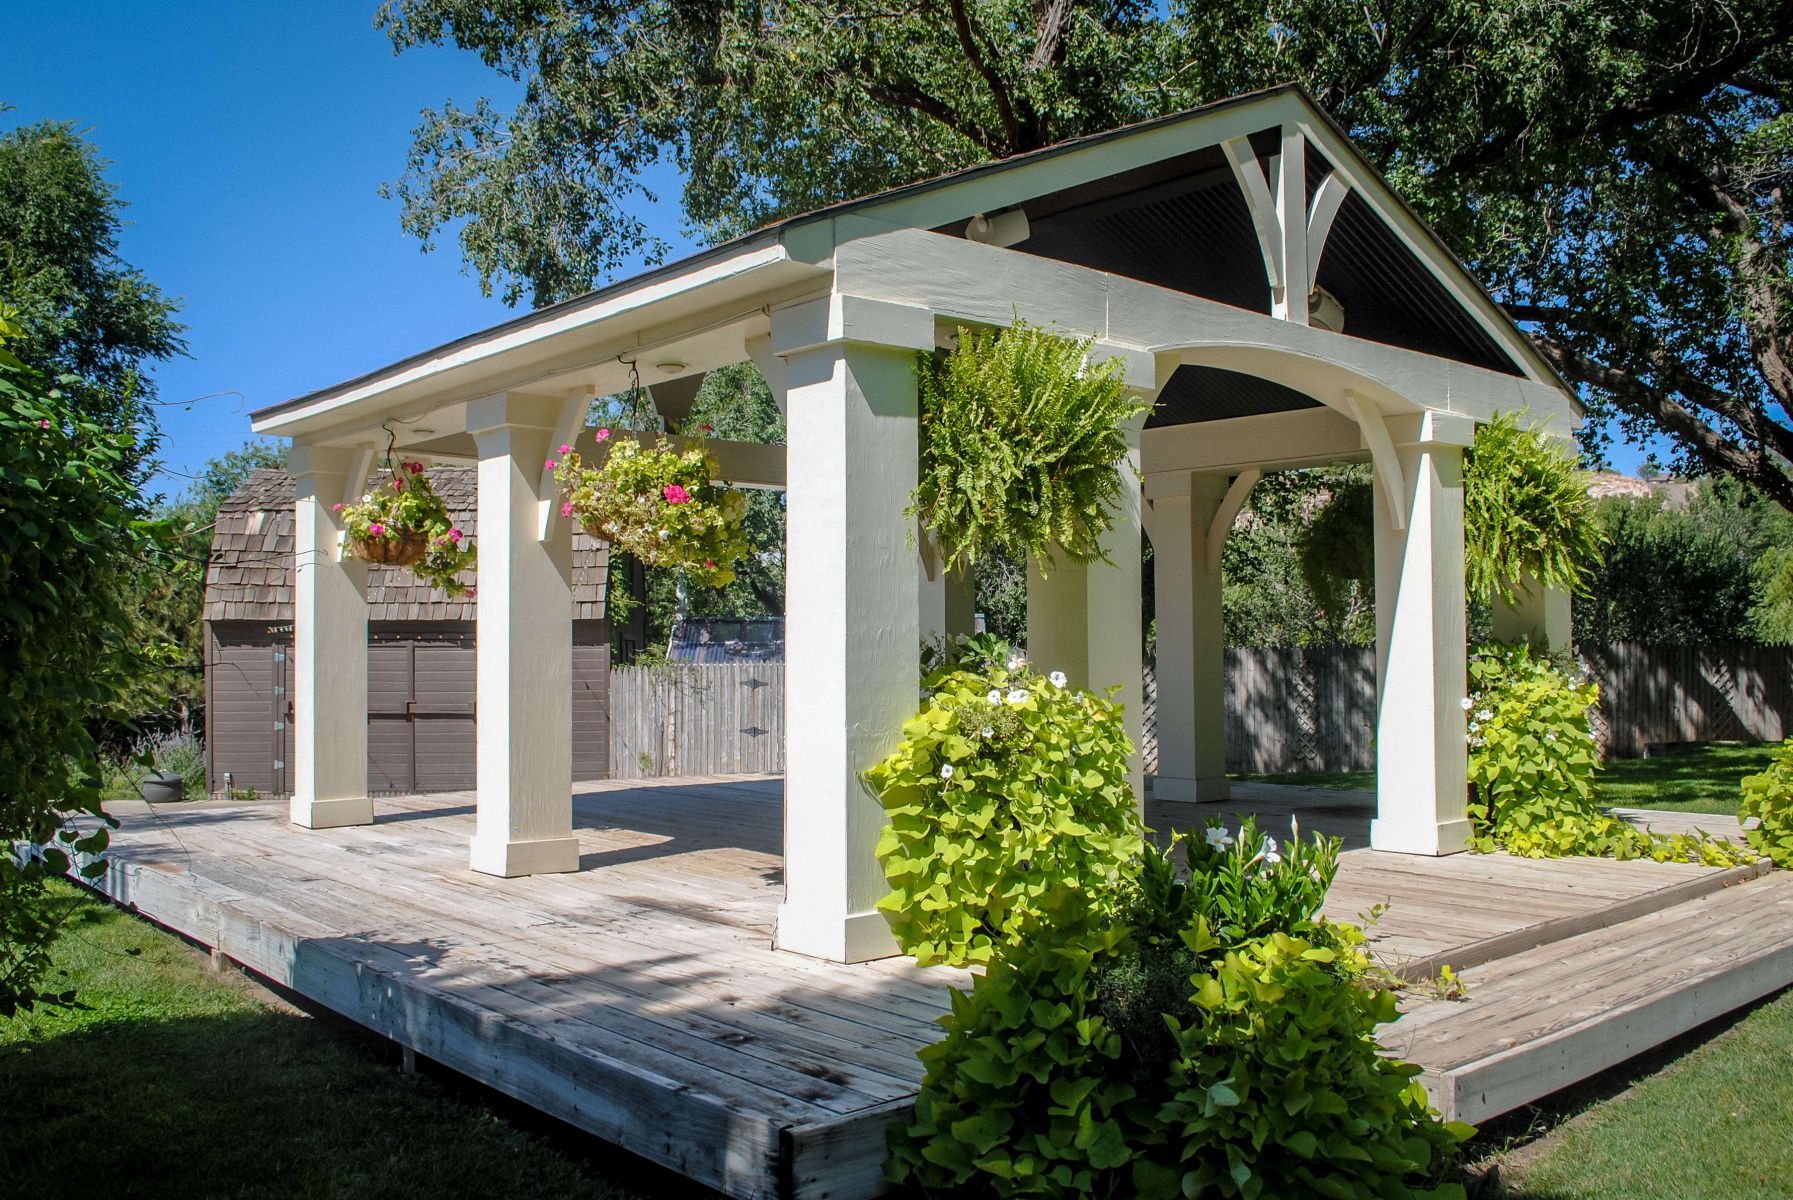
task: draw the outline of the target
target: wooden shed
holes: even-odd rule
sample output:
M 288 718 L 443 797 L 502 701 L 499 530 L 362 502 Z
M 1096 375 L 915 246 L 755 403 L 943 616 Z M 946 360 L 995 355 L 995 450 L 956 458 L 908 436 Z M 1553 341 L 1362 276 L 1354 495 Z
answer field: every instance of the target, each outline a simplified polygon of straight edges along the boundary
M 295 481 L 282 470 L 255 470 L 220 509 L 207 574 L 205 604 L 206 741 L 209 787 L 216 793 L 229 786 L 277 796 L 290 795 L 293 783 L 292 664 Z M 471 597 L 453 599 L 417 580 L 406 569 L 374 567 L 368 580 L 368 752 L 370 792 L 392 794 L 470 789 L 475 786 L 475 604 Z M 609 776 L 609 680 L 611 632 L 605 609 L 608 556 L 603 544 L 578 533 L 573 542 L 573 780 L 605 778 Z M 437 466 L 430 476 L 462 526 L 475 527 L 475 481 L 472 467 Z M 641 635 L 626 627 L 622 640 Z

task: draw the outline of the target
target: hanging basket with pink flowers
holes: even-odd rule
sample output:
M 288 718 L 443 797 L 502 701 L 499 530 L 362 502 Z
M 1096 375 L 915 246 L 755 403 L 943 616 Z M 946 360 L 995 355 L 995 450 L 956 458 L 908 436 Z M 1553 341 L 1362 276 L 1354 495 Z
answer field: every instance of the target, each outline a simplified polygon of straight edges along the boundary
M 609 450 L 599 465 L 587 465 L 570 446 L 560 446 L 560 458 L 549 462 L 560 491 L 563 515 L 578 521 L 589 533 L 648 566 L 681 569 L 694 581 L 713 587 L 723 587 L 735 578 L 734 565 L 749 552 L 743 525 L 747 507 L 744 494 L 713 482 L 718 471 L 716 459 L 699 443 L 680 451 L 663 439 L 650 447 L 627 435 L 612 438 L 610 429 L 599 429 L 596 436 Z
M 471 590 L 459 577 L 476 563 L 475 547 L 454 522 L 444 501 L 436 492 L 421 462 L 407 462 L 397 465 L 389 464 L 391 479 L 362 496 L 360 503 L 334 506 L 343 519 L 346 534 L 344 554 L 372 564 L 409 568 L 415 576 L 455 597 Z

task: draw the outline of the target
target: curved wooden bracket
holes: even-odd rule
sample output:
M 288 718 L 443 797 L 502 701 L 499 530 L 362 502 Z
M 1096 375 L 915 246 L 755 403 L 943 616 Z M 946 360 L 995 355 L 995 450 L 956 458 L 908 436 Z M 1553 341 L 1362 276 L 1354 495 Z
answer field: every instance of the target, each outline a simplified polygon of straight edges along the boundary
M 1308 210 L 1307 219 L 1308 277 L 1308 289 L 1310 293 L 1317 288 L 1317 276 L 1324 247 L 1337 214 L 1350 190 L 1350 184 L 1339 172 L 1335 171 L 1328 174 L 1319 184 Z
M 1234 477 L 1209 526 L 1204 543 L 1207 571 L 1211 574 L 1220 570 L 1226 537 L 1253 487 L 1263 477 L 1263 470 L 1251 467 Z
M 554 461 L 559 459 L 558 447 L 575 441 L 584 424 L 584 418 L 591 400 L 582 393 L 566 397 L 554 430 L 554 435 L 550 443 L 550 452 Z M 559 513 L 552 469 L 544 467 L 537 489 L 539 511 L 538 540 L 546 541 L 553 532 Z
M 1371 455 L 1375 471 L 1387 496 L 1388 512 L 1392 525 L 1397 529 L 1405 529 L 1407 517 L 1407 495 L 1399 459 L 1382 414 L 1374 402 L 1354 391 L 1346 391 L 1345 396 Z

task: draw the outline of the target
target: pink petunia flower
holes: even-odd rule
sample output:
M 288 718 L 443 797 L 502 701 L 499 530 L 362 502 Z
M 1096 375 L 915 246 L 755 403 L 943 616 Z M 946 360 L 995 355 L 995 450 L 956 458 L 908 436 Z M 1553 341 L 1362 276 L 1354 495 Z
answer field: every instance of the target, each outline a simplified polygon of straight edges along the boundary
M 558 465 L 555 459 L 550 458 L 545 461 L 545 465 L 547 469 L 552 470 L 556 469 L 557 465 Z
M 449 540 L 457 544 L 461 541 L 464 535 L 458 528 L 451 528 L 447 536 Z
M 403 480 L 395 477 L 391 482 L 392 489 L 396 492 L 402 491 L 404 486 Z
M 597 429 L 595 436 L 595 441 L 602 442 L 608 440 L 611 435 L 611 431 L 608 427 Z
M 344 510 L 344 503 L 338 502 L 333 505 L 333 512 L 340 513 Z
M 664 497 L 670 504 L 677 505 L 687 503 L 691 498 L 687 490 L 678 484 L 669 484 L 663 490 Z
M 51 421 L 48 419 L 40 419 L 40 428 L 48 429 L 51 425 Z
M 371 536 L 381 536 L 384 532 L 384 525 L 376 522 L 369 525 L 369 532 Z
M 573 512 L 573 507 L 569 501 L 561 506 L 561 515 L 564 517 L 570 517 Z
M 573 448 L 570 444 L 562 444 L 559 449 L 559 451 L 563 456 L 571 452 Z
M 406 469 L 413 475 L 422 474 L 425 468 L 423 464 L 419 462 L 407 462 Z

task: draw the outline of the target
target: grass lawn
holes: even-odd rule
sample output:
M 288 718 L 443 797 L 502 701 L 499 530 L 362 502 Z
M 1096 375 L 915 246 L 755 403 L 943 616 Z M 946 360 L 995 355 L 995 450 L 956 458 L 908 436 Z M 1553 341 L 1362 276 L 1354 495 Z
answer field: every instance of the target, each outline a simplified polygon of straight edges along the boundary
M 1500 1156 L 1505 1193 L 1512 1200 L 1652 1200 L 1658 1198 L 1745 1200 L 1789 1194 L 1793 1164 L 1793 991 L 1751 1012 L 1725 1032 L 1684 1053 L 1617 1096 L 1576 1114 L 1536 1141 Z
M 1766 770 L 1778 743 L 1709 745 L 1683 751 L 1673 751 L 1647 758 L 1609 760 L 1598 777 L 1601 803 L 1619 807 L 1650 808 L 1701 813 L 1735 814 L 1742 777 Z M 1374 772 L 1342 772 L 1233 776 L 1242 781 L 1338 789 L 1374 790 Z
M 0 1022 L 0 1153 L 7 1194 L 39 1197 L 131 1195 L 145 1197 L 560 1197 L 602 1200 L 694 1199 L 701 1190 L 511 1106 L 517 1121 L 494 1114 L 508 1103 L 462 1082 L 399 1073 L 396 1048 L 380 1038 L 291 1009 L 238 973 L 213 974 L 204 956 L 180 940 L 69 885 L 59 885 L 55 897 L 73 918 L 55 950 L 58 967 L 77 991 L 80 1008 L 31 1013 Z

